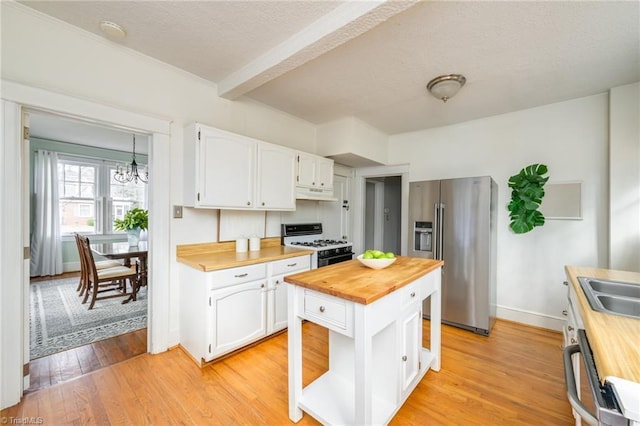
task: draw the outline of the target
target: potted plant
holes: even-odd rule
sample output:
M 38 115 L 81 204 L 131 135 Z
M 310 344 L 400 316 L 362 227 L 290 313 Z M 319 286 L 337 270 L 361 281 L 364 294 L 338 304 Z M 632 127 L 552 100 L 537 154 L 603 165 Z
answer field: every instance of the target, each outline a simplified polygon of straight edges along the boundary
M 126 212 L 123 218 L 114 220 L 114 229 L 127 232 L 128 240 L 130 246 L 137 246 L 138 244 L 141 230 L 147 230 L 148 226 L 148 210 L 135 207 Z
M 538 210 L 544 196 L 544 186 L 549 178 L 544 176 L 548 171 L 547 166 L 543 164 L 533 164 L 524 168 L 517 174 L 509 178 L 508 185 L 512 190 L 511 196 L 512 198 L 507 207 L 509 211 L 510 219 L 510 227 L 514 232 L 519 234 L 531 231 L 534 227 L 544 225 L 545 221 L 544 215 Z

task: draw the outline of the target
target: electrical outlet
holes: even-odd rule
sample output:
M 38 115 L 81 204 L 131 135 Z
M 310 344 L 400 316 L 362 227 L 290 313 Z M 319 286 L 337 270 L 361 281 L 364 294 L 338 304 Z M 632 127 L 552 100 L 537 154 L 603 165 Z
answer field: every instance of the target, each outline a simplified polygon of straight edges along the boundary
M 183 216 L 183 206 L 178 205 L 174 205 L 173 208 L 173 218 L 182 218 Z

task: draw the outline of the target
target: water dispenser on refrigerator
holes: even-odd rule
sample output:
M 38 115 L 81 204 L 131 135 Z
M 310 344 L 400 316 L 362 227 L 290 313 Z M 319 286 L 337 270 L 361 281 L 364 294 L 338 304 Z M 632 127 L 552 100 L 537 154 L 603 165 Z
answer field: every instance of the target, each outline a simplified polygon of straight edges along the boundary
M 432 222 L 422 221 L 415 221 L 414 224 L 414 250 L 421 252 L 433 252 L 433 243 L 432 245 L 433 237 L 433 229 Z

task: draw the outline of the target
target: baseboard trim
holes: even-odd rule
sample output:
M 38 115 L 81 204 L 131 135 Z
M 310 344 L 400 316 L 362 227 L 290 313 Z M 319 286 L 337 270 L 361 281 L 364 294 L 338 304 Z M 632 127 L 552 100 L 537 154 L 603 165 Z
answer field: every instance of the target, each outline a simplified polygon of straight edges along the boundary
M 511 321 L 543 328 L 558 331 L 562 331 L 562 328 L 566 321 L 566 319 L 562 317 L 556 317 L 539 313 L 521 310 L 498 305 L 496 308 L 496 316 L 499 318 Z
M 63 272 L 77 272 L 81 270 L 80 262 L 78 261 L 76 262 L 69 262 L 63 263 Z

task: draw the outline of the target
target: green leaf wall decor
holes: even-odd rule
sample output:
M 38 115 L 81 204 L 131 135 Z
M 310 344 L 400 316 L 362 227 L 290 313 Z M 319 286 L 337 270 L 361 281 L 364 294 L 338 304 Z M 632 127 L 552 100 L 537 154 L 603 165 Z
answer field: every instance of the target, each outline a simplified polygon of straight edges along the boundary
M 544 225 L 545 219 L 542 213 L 538 210 L 544 196 L 544 186 L 550 177 L 542 176 L 548 173 L 548 166 L 541 164 L 533 164 L 524 168 L 517 174 L 510 177 L 507 185 L 512 188 L 511 199 L 507 207 L 510 213 L 510 227 L 515 233 L 520 234 L 531 231 L 534 227 Z

